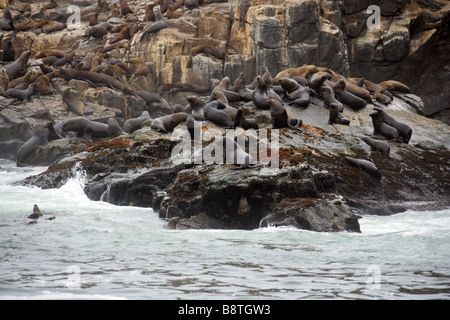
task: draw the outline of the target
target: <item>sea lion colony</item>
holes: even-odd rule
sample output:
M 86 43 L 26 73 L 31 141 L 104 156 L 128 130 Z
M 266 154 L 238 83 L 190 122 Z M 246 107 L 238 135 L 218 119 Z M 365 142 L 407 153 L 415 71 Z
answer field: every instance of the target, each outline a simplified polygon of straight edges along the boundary
M 88 41 L 97 41 L 109 34 L 115 34 L 95 56 L 78 56 L 76 52 L 63 52 L 57 49 L 42 50 L 34 55 L 30 51 L 14 52 L 11 41 L 17 32 L 31 30 L 36 33 L 49 33 L 59 31 L 67 27 L 68 14 L 54 1 L 50 1 L 38 12 L 33 12 L 30 7 L 16 1 L 16 7 L 8 3 L 0 24 L 3 33 L 1 37 L 2 53 L 0 85 L 0 94 L 8 98 L 14 98 L 27 103 L 30 97 L 51 94 L 61 94 L 61 100 L 68 109 L 68 120 L 59 125 L 57 137 L 45 137 L 43 132 L 56 132 L 49 123 L 32 136 L 32 141 L 26 143 L 26 152 L 20 149 L 20 162 L 36 148 L 54 138 L 62 137 L 74 130 L 78 137 L 83 137 L 87 140 L 109 138 L 139 129 L 144 120 L 150 120 L 152 129 L 169 133 L 179 124 L 188 121 L 188 128 L 195 121 L 210 121 L 224 128 L 259 129 L 255 119 L 248 119 L 243 116 L 247 104 L 236 107 L 235 102 L 252 102 L 258 109 L 271 111 L 272 128 L 301 127 L 302 119 L 290 119 L 285 109 L 286 104 L 299 109 L 308 107 L 311 95 L 321 99 L 330 113 L 329 125 L 350 125 L 351 121 L 343 116 L 344 105 L 348 106 L 347 111 L 357 112 L 368 105 L 377 105 L 372 116 L 375 136 L 387 140 L 399 140 L 408 144 L 412 131 L 407 125 L 397 122 L 385 112 L 379 103 L 387 105 L 392 101 L 393 91 L 409 92 L 409 87 L 396 81 L 387 81 L 377 84 L 365 79 L 347 79 L 330 69 L 311 65 L 305 65 L 284 70 L 273 78 L 268 68 L 264 67 L 254 79 L 244 79 L 245 69 L 231 86 L 229 77 L 217 80 L 211 79 L 212 87 L 206 89 L 195 84 L 173 84 L 163 85 L 154 93 L 135 89 L 127 83 L 127 77 L 133 74 L 145 75 L 152 72 L 145 61 L 134 58 L 127 61 L 114 58 L 109 52 L 118 48 L 129 49 L 129 41 L 142 30 L 141 41 L 148 41 L 154 33 L 169 27 L 165 21 L 177 9 L 190 10 L 209 3 L 227 1 L 221 0 L 160 0 L 148 5 L 141 23 L 133 9 L 123 0 L 110 4 L 105 0 L 98 0 L 96 9 L 90 12 L 89 24 L 84 32 Z M 133 95 L 146 101 L 149 108 L 156 108 L 161 99 L 160 94 L 165 90 L 210 94 L 209 98 L 203 99 L 195 95 L 187 98 L 187 105 L 174 107 L 171 115 L 151 119 L 147 112 L 137 119 L 129 119 L 129 112 L 119 121 L 127 126 L 118 128 L 119 122 L 111 120 L 101 124 L 85 118 L 83 101 L 72 92 L 56 93 L 51 82 L 56 78 L 84 80 L 93 87 L 106 86 L 125 95 Z M 203 53 L 214 59 L 223 59 L 228 52 L 199 45 L 191 50 L 191 54 Z M 98 21 L 98 14 L 107 11 L 110 18 L 119 17 L 125 22 L 117 26 Z M 253 80 L 249 85 L 247 80 Z

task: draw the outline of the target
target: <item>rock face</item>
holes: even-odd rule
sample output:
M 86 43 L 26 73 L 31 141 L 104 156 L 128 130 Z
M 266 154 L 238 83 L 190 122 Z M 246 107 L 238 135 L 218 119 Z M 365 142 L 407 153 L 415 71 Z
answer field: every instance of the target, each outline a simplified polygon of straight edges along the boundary
M 384 106 L 388 113 L 413 128 L 413 137 L 408 145 L 390 140 L 391 153 L 389 159 L 373 151 L 361 139 L 373 135 L 371 113 L 375 105 L 372 99 L 360 112 L 344 105 L 344 116 L 350 119 L 350 126 L 328 124 L 329 112 L 319 92 L 312 92 L 309 107 L 304 109 L 289 104 L 283 91 L 284 105 L 290 118 L 301 119 L 304 126 L 280 130 L 277 167 L 264 163 L 258 167 L 238 170 L 232 165 L 178 163 L 170 156 L 186 130 L 186 123 L 179 124 L 173 135 L 160 133 L 150 129 L 151 121 L 135 132 L 113 139 L 99 140 L 92 144 L 72 134 L 39 147 L 27 161 L 27 165 L 49 165 L 47 172 L 22 182 L 45 188 L 58 188 L 71 176 L 71 170 L 81 167 L 86 173 L 86 192 L 90 198 L 116 204 L 152 207 L 173 228 L 230 228 L 251 229 L 263 226 L 289 226 L 323 232 L 346 231 L 359 232 L 358 213 L 391 214 L 409 209 L 438 209 L 448 206 L 449 120 L 450 111 L 448 54 L 450 45 L 448 30 L 450 1 L 314 0 L 248 0 L 213 3 L 191 8 L 184 6 L 164 14 L 168 27 L 146 37 L 143 32 L 152 22 L 143 22 L 146 2 L 129 0 L 134 15 L 121 16 L 111 4 L 107 10 L 80 1 L 81 27 L 46 33 L 40 27 L 24 31 L 3 30 L 2 57 L 13 49 L 17 58 L 28 49 L 33 53 L 22 75 L 29 86 L 45 73 L 55 93 L 34 95 L 28 101 L 19 101 L 6 95 L 0 97 L 0 156 L 14 160 L 18 150 L 31 136 L 34 123 L 57 125 L 77 115 L 62 102 L 62 95 L 69 87 L 84 104 L 84 114 L 88 119 L 104 123 L 114 117 L 120 124 L 147 111 L 152 119 L 173 113 L 171 106 L 178 103 L 186 107 L 186 97 L 193 94 L 209 99 L 212 87 L 211 80 L 229 77 L 231 88 L 242 71 L 248 84 L 267 66 L 272 76 L 286 69 L 309 65 L 328 68 L 347 78 L 363 78 L 377 83 L 387 80 L 398 80 L 411 87 L 411 93 L 393 92 L 392 102 Z M 258 137 L 258 149 L 271 144 L 271 138 L 259 136 L 261 132 L 271 133 L 271 111 L 257 109 L 252 102 L 239 101 L 231 106 L 245 109 L 244 117 L 255 118 L 262 131 L 236 129 L 237 136 Z M 115 79 L 103 83 L 65 78 L 62 67 L 105 74 Z M 381 173 L 381 179 L 346 162 L 347 156 L 371 161 Z M 109 29 L 106 35 L 89 36 L 88 21 L 98 10 L 98 22 L 104 22 Z M 44 49 L 59 49 L 67 60 L 55 62 L 35 57 Z M 380 7 L 380 28 L 367 28 L 367 20 L 374 18 L 366 9 L 372 4 Z M 47 12 L 48 16 L 68 18 L 61 13 L 73 1 L 58 1 L 58 8 Z M 201 130 L 225 133 L 223 129 L 205 121 Z M 43 3 L 32 4 L 32 15 L 40 13 Z M 16 7 L 11 7 L 12 18 L 21 17 Z M 275 154 L 257 157 L 261 163 Z M 209 140 L 202 143 L 202 151 L 210 145 Z M 120 70 L 111 66 L 121 64 Z M 2 67 L 10 62 L 2 60 Z

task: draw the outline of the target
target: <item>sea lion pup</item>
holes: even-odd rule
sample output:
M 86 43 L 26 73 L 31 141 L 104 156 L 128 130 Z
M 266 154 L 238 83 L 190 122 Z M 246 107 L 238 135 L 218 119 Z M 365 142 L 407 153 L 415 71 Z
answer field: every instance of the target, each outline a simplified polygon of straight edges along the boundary
M 298 127 L 302 125 L 302 120 L 300 119 L 292 119 L 288 118 L 288 116 L 287 112 L 282 103 L 274 99 L 273 99 L 268 98 L 268 102 L 270 106 L 272 123 L 272 127 L 273 129 L 277 129 L 291 127 Z
M 126 120 L 124 124 L 124 131 L 127 133 L 132 133 L 137 130 L 141 128 L 143 122 L 144 122 L 148 120 L 152 120 L 150 116 L 148 111 L 143 111 L 141 115 L 137 118 L 134 118 Z
M 185 99 L 188 101 L 191 108 L 191 113 L 195 120 L 201 121 L 205 120 L 204 109 L 206 105 L 206 104 L 200 97 L 191 95 L 193 96 L 189 96 Z
M 217 125 L 227 129 L 235 129 L 235 124 L 230 115 L 223 110 L 227 107 L 224 103 L 219 101 L 215 100 L 214 101 L 208 102 L 205 106 L 203 111 L 205 119 L 212 122 Z
M 312 75 L 308 82 L 309 87 L 311 88 L 317 92 L 319 91 L 323 83 L 327 80 L 331 79 L 332 75 L 326 72 L 317 72 Z
M 384 123 L 379 112 L 375 111 L 370 114 L 371 118 L 372 116 L 372 121 L 374 129 L 374 133 L 375 135 L 379 134 L 383 136 L 388 139 L 395 140 L 397 140 L 399 136 L 398 130 Z
M 191 49 L 190 53 L 194 56 L 200 53 L 204 53 L 205 54 L 209 57 L 213 59 L 216 58 L 222 60 L 224 60 L 228 52 L 225 50 L 205 44 L 201 44 L 201 45 L 196 46 Z
M 396 128 L 402 140 L 407 144 L 408 144 L 411 138 L 412 134 L 412 128 L 407 125 L 403 123 L 396 120 L 388 114 L 382 109 L 378 107 L 375 107 L 374 110 L 376 110 L 380 115 L 383 122 L 390 126 Z
M 241 106 L 238 110 L 238 111 L 235 118 L 235 123 L 237 127 L 240 127 L 244 129 L 244 130 L 253 129 L 258 130 L 259 128 L 258 124 L 257 124 L 255 119 L 248 119 L 244 117 L 244 111 L 242 107 Z
M 358 159 L 350 157 L 344 157 L 347 162 L 351 165 L 360 169 L 378 178 L 381 178 L 381 174 L 380 172 L 373 162 L 366 160 L 362 159 Z
M 31 53 L 31 51 L 24 51 L 18 59 L 10 64 L 5 66 L 4 71 L 5 69 L 10 80 L 14 79 L 18 76 L 24 71 L 26 70 Z
M 253 101 L 255 105 L 258 109 L 266 110 L 270 110 L 270 105 L 268 101 L 269 98 L 267 92 L 267 88 L 265 83 L 260 76 L 257 76 L 256 81 L 257 79 L 257 86 L 253 91 Z
M 9 78 L 7 73 L 5 69 L 3 69 L 1 70 L 0 83 L 0 95 L 2 95 L 3 96 L 8 88 L 9 84 Z
M 131 8 L 128 4 L 127 0 L 121 0 L 119 1 L 120 7 L 120 11 L 122 16 L 126 16 L 128 14 L 132 14 L 133 12 L 133 10 Z
M 403 93 L 411 93 L 411 92 L 410 88 L 406 85 L 400 82 L 394 80 L 390 80 L 388 81 L 384 81 L 379 84 L 384 87 L 385 87 L 390 91 L 395 91 Z
M 68 111 L 74 112 L 80 116 L 84 116 L 85 109 L 85 105 L 84 104 L 73 91 L 69 88 L 67 88 L 63 93 L 63 102 L 66 107 Z
M 151 33 L 155 33 L 165 28 L 168 28 L 168 25 L 162 15 L 161 11 L 157 8 L 155 11 L 155 22 L 154 22 L 146 28 L 141 36 L 140 40 L 142 43 L 144 36 L 146 41 L 150 41 L 150 35 Z
M 288 78 L 297 76 L 305 78 L 308 78 L 309 75 L 314 73 L 319 72 L 319 68 L 313 65 L 305 65 L 296 68 L 292 68 L 286 69 L 280 72 L 276 75 L 275 79 L 282 78 Z
M 114 138 L 122 135 L 126 135 L 126 133 L 127 132 L 123 131 L 118 122 L 117 119 L 113 118 L 109 118 L 107 124 L 108 127 L 107 130 L 109 137 Z
M 156 131 L 166 133 L 172 132 L 176 126 L 177 126 L 181 123 L 186 121 L 188 114 L 186 113 L 175 113 L 175 114 L 164 116 L 154 119 L 151 123 L 151 128 Z
M 223 150 L 223 164 L 231 163 L 232 164 L 239 165 L 239 169 L 243 169 L 255 167 L 253 164 L 256 163 L 251 155 L 243 150 L 235 140 L 227 136 L 219 137 L 215 143 Z
M 48 143 L 48 139 L 49 131 L 46 127 L 41 124 L 35 123 L 33 126 L 33 134 L 31 138 L 21 146 L 17 152 L 17 166 L 23 166 L 27 158 L 37 149 L 42 145 L 46 145 Z
M 105 138 L 109 137 L 108 132 L 108 125 L 100 122 L 90 120 L 82 116 L 78 116 L 80 117 L 71 118 L 65 121 L 60 129 L 66 133 L 69 131 L 73 131 L 77 133 L 77 137 L 81 138 L 85 138 L 88 142 L 93 142 L 93 137 L 98 138 Z
M 66 23 L 65 23 L 53 21 L 51 22 L 50 22 L 42 28 L 43 32 L 48 33 L 46 34 L 63 30 L 67 27 Z
M 66 56 L 66 54 L 62 51 L 58 49 L 47 49 L 40 51 L 36 54 L 35 58 L 38 59 L 47 57 L 51 56 L 55 56 L 59 58 L 62 58 Z
M 253 90 L 248 89 L 246 85 L 245 84 L 246 80 L 244 74 L 244 72 L 240 72 L 239 77 L 235 80 L 234 84 L 234 88 L 237 93 L 238 91 L 239 97 L 240 95 L 241 100 L 246 101 L 244 102 L 252 101 L 253 97 Z
M 301 85 L 296 81 L 292 79 L 285 78 L 281 78 L 277 81 L 282 85 L 283 89 L 287 91 L 287 95 L 289 99 L 295 106 L 305 108 L 309 106 L 310 100 L 309 90 Z
M 145 12 L 143 21 L 146 22 L 154 22 L 155 20 L 155 14 L 153 10 L 154 6 L 154 4 L 152 3 L 150 4 L 148 4 L 145 9 Z
M 239 93 L 229 90 L 228 87 L 230 82 L 230 78 L 228 77 L 224 77 L 220 82 L 212 91 L 211 98 L 210 100 L 212 100 L 214 92 L 219 91 L 223 92 L 226 98 L 229 102 L 236 102 L 241 100 Z
M 345 118 L 344 118 L 339 110 L 339 105 L 335 103 L 331 103 L 330 105 L 329 118 L 328 124 L 332 125 L 333 124 L 349 125 L 351 121 Z
M 143 60 L 136 58 L 132 58 L 128 60 L 130 61 L 129 62 L 133 64 L 134 70 L 134 74 L 137 75 L 146 75 L 150 73 L 151 71 L 147 64 Z
M 356 96 L 345 90 L 346 86 L 345 82 L 343 80 L 339 80 L 333 87 L 333 89 L 335 93 L 337 99 L 343 103 L 351 107 L 355 111 L 359 110 L 363 108 L 367 105 L 366 101 Z
M 15 30 L 15 29 L 12 16 L 10 11 L 8 7 L 7 7 L 1 20 L 0 21 L 0 29 L 2 29 L 4 31 L 8 31 Z
M 35 91 L 37 94 L 50 95 L 54 93 L 56 91 L 50 85 L 50 79 L 45 75 L 41 75 L 36 79 L 34 83 L 35 87 Z
M 370 146 L 372 151 L 376 151 L 380 153 L 385 156 L 389 157 L 390 151 L 390 147 L 387 143 L 369 138 L 370 137 L 363 137 L 360 139 Z
M 326 105 L 326 106 L 330 107 L 332 103 L 333 104 L 337 104 L 339 112 L 343 113 L 344 108 L 343 104 L 335 98 L 335 94 L 333 88 L 327 84 L 324 83 L 321 87 L 320 92 L 323 99 Z
M 33 94 L 34 96 L 35 90 L 34 86 L 35 87 L 34 83 L 30 85 L 29 85 L 27 89 L 23 89 L 13 88 L 6 90 L 5 95 L 5 96 L 18 99 L 24 102 L 24 103 L 28 103 L 28 101 Z

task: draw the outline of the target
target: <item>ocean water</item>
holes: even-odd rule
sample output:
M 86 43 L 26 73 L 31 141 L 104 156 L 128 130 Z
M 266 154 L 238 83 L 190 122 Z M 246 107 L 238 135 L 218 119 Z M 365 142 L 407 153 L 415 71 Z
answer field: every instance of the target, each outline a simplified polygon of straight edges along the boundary
M 11 162 L 0 159 L 0 299 L 188 299 L 197 300 L 220 299 L 284 300 L 307 299 L 364 299 L 407 300 L 450 299 L 450 209 L 432 212 L 419 212 L 409 211 L 391 216 L 376 216 L 364 215 L 360 222 L 362 233 L 319 233 L 289 228 L 263 228 L 251 231 L 231 230 L 166 230 L 166 224 L 151 208 L 121 207 L 102 202 L 90 201 L 82 191 L 84 181 L 82 169 L 73 173 L 73 177 L 60 189 L 43 190 L 38 188 L 12 185 L 26 177 L 44 171 L 44 167 L 18 168 Z M 36 203 L 44 215 L 36 224 L 25 225 Z

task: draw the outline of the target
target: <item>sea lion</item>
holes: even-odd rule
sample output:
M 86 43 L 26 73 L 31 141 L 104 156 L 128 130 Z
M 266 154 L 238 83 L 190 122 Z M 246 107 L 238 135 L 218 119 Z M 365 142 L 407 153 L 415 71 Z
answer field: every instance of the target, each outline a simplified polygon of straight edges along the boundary
M 59 31 L 63 30 L 67 27 L 66 23 L 53 21 L 52 22 L 51 24 L 50 22 L 42 28 L 43 32 L 48 33 L 46 34 Z
M 9 82 L 9 78 L 7 73 L 5 69 L 3 69 L 1 70 L 0 83 L 0 95 L 2 95 L 3 96 L 8 88 Z
M 205 120 L 204 109 L 206 105 L 206 104 L 200 97 L 196 96 L 189 96 L 185 99 L 189 102 L 191 109 L 191 113 L 195 120 L 201 121 Z
M 389 157 L 390 151 L 390 147 L 387 143 L 369 138 L 370 137 L 362 137 L 361 140 L 363 141 L 371 147 L 371 150 L 376 151 L 380 153 L 385 156 Z
M 229 114 L 224 111 L 227 107 L 224 103 L 219 101 L 215 100 L 210 102 L 205 105 L 203 110 L 205 119 L 210 121 L 219 126 L 229 129 L 235 129 L 235 124 Z
M 259 128 L 258 124 L 257 124 L 255 119 L 248 119 L 244 117 L 244 111 L 241 106 L 241 108 L 239 108 L 235 118 L 235 122 L 236 126 L 243 128 L 244 130 L 253 129 L 258 130 Z
M 296 81 L 292 79 L 285 78 L 281 78 L 277 80 L 281 85 L 287 92 L 288 97 L 292 104 L 296 105 L 294 106 L 305 108 L 309 106 L 310 100 L 309 90 L 301 85 Z
M 41 75 L 36 79 L 34 83 L 35 87 L 34 88 L 36 93 L 45 95 L 49 95 L 55 93 L 55 89 L 53 89 L 50 85 L 50 79 L 45 75 Z
M 230 82 L 230 78 L 226 76 L 220 82 L 212 91 L 211 100 L 213 97 L 213 95 L 215 91 L 221 91 L 229 102 L 236 102 L 241 100 L 240 96 L 237 92 L 229 90 L 228 87 Z
M 286 69 L 280 72 L 276 75 L 275 79 L 284 78 L 288 78 L 297 76 L 305 78 L 308 78 L 309 75 L 314 73 L 319 72 L 319 70 L 316 66 L 312 65 L 305 65 L 296 68 L 292 68 Z
M 132 14 L 133 12 L 133 10 L 132 10 L 127 2 L 127 0 L 121 0 L 119 1 L 120 7 L 120 11 L 122 16 L 126 16 L 128 14 Z
M 98 40 L 99 39 L 101 39 L 108 34 L 108 30 L 104 26 L 96 25 L 98 26 L 94 26 L 90 27 L 88 35 Z M 115 42 L 110 42 L 113 43 Z
M 223 164 L 230 163 L 239 165 L 241 169 L 247 169 L 245 168 L 255 167 L 251 164 L 256 163 L 250 154 L 246 152 L 237 144 L 235 140 L 227 136 L 219 137 L 215 143 L 222 147 L 223 153 Z
M 82 116 L 78 116 L 80 117 L 71 118 L 65 121 L 60 129 L 66 133 L 69 131 L 73 131 L 77 133 L 77 137 L 81 138 L 81 137 L 85 138 L 88 142 L 93 142 L 93 138 L 108 138 L 108 125 L 100 122 L 90 120 Z
M 318 73 L 314 73 L 309 80 L 308 84 L 310 88 L 311 88 L 317 92 L 325 81 L 331 79 L 332 75 L 326 72 L 316 72 Z
M 13 98 L 16 98 L 24 102 L 24 103 L 28 103 L 29 98 L 35 93 L 35 84 L 30 84 L 27 89 L 23 89 L 13 88 L 9 89 L 5 92 L 5 96 Z
M 336 104 L 338 107 L 339 112 L 343 113 L 344 108 L 343 104 L 335 98 L 335 94 L 333 88 L 330 86 L 324 83 L 321 87 L 320 92 L 325 103 L 329 108 L 332 104 Z
M 154 22 L 155 20 L 155 14 L 153 10 L 154 6 L 154 4 L 152 3 L 150 4 L 148 4 L 145 9 L 145 12 L 143 21 L 146 22 Z
M 228 52 L 225 50 L 205 44 L 201 44 L 191 49 L 191 54 L 194 56 L 200 53 L 204 53 L 205 54 L 209 57 L 213 59 L 216 58 L 221 60 L 225 59 L 225 57 Z
M 143 111 L 141 115 L 137 118 L 134 118 L 126 120 L 124 124 L 124 131 L 127 133 L 132 133 L 137 130 L 141 128 L 142 123 L 148 120 L 152 120 L 150 116 L 148 111 Z
M 213 91 L 212 95 L 214 100 L 216 100 L 222 102 L 226 107 L 223 111 L 230 115 L 230 116 L 235 123 L 237 112 L 238 114 L 238 109 L 234 108 L 230 106 L 228 101 L 225 95 L 222 91 L 216 90 L 217 91 Z
M 116 49 L 124 48 L 125 50 L 129 50 L 130 48 L 128 41 L 129 40 L 125 40 L 123 41 L 117 42 L 113 44 L 105 46 L 101 51 L 101 53 L 106 53 Z
M 371 103 L 372 102 L 370 94 L 370 92 L 364 88 L 358 86 L 352 83 L 345 78 L 341 76 L 336 76 L 336 75 L 331 78 L 332 81 L 336 83 L 339 81 L 344 81 L 345 85 L 345 90 L 355 96 L 369 103 Z
M 410 88 L 406 85 L 398 81 L 392 80 L 388 80 L 390 81 L 384 81 L 379 84 L 384 87 L 385 87 L 390 91 L 395 91 L 403 93 L 411 93 L 411 92 Z
M 36 204 L 34 204 L 33 211 L 34 212 L 27 217 L 29 219 L 38 219 L 38 218 L 43 216 L 43 214 L 41 212 L 39 208 Z
M 94 87 L 107 86 L 116 91 L 120 91 L 122 92 L 126 91 L 126 88 L 122 82 L 118 80 L 111 76 L 105 74 L 88 71 L 68 69 L 69 68 L 61 68 L 61 72 L 66 81 L 73 79 L 86 81 Z
M 355 111 L 359 110 L 363 108 L 367 105 L 367 102 L 359 97 L 356 96 L 349 92 L 345 90 L 346 86 L 345 82 L 343 80 L 339 80 L 333 87 L 333 89 L 335 93 L 337 99 L 343 103 L 351 107 Z
M 12 44 L 12 40 L 10 39 L 6 39 L 3 44 L 2 49 L 3 47 L 2 61 L 5 62 L 10 62 L 15 60 L 15 51 Z
M 133 64 L 134 68 L 134 74 L 137 75 L 146 75 L 150 73 L 150 69 L 147 64 L 143 60 L 136 58 L 132 58 L 128 60 L 130 61 L 129 62 Z
M 172 111 L 175 113 L 182 112 L 189 113 L 191 113 L 186 111 L 186 107 L 181 105 L 182 104 L 174 104 L 172 107 Z
M 109 136 L 109 137 L 114 138 L 122 135 L 126 135 L 126 132 L 123 131 L 118 122 L 117 119 L 113 118 L 109 118 L 107 123 L 108 129 L 107 127 L 107 132 Z
M 146 91 L 142 90 L 138 90 L 140 91 L 137 91 L 137 95 L 143 99 L 149 107 L 154 103 L 161 103 L 161 98 L 159 95 Z
M 46 145 L 48 143 L 48 139 L 49 131 L 46 127 L 41 124 L 35 123 L 33 126 L 33 133 L 32 137 L 27 140 L 19 149 L 17 152 L 17 166 L 23 166 L 25 163 L 27 158 L 36 150 L 42 145 Z
M 267 93 L 267 88 L 265 83 L 260 76 L 257 76 L 257 86 L 253 91 L 253 101 L 255 105 L 258 109 L 266 110 L 270 110 L 270 105 L 268 101 L 269 97 Z
M 349 125 L 351 121 L 345 118 L 344 118 L 339 110 L 339 105 L 335 103 L 331 103 L 330 105 L 329 118 L 328 124 L 332 125 L 333 124 Z
M 151 123 L 151 127 L 153 130 L 161 132 L 166 133 L 172 132 L 176 126 L 183 122 L 185 122 L 189 114 L 185 113 L 176 113 L 174 114 L 165 116 L 154 119 Z
M 80 116 L 84 116 L 85 108 L 84 102 L 80 100 L 76 94 L 69 88 L 67 88 L 63 93 L 63 102 L 69 111 L 73 112 L 79 115 Z
M 253 90 L 250 90 L 245 84 L 246 80 L 245 79 L 244 72 L 240 72 L 240 73 L 237 79 L 235 80 L 234 85 L 235 91 L 238 92 L 239 96 L 240 96 L 241 100 L 248 102 L 248 101 L 252 101 L 253 97 Z
M 10 80 L 14 79 L 18 76 L 25 70 L 26 70 L 31 53 L 31 51 L 24 51 L 18 59 L 10 64 L 5 66 L 4 68 L 6 71 Z
M 375 164 L 370 161 L 362 159 L 358 159 L 350 157 L 344 157 L 347 162 L 351 165 L 360 169 L 378 178 L 381 178 L 381 174 L 377 167 L 376 168 Z
M 302 125 L 302 120 L 298 119 L 292 119 L 288 118 L 288 116 L 287 112 L 282 103 L 274 99 L 273 99 L 268 98 L 268 102 L 270 106 L 271 114 L 272 127 L 273 129 L 277 129 L 291 127 L 291 126 L 298 127 Z
M 408 144 L 411 138 L 412 134 L 412 128 L 407 125 L 403 123 L 396 120 L 388 114 L 382 109 L 378 107 L 375 107 L 374 110 L 376 110 L 380 115 L 383 122 L 397 130 L 402 140 L 407 144 Z
M 1 20 L 0 21 L 0 29 L 4 30 L 5 31 L 10 31 L 15 29 L 12 16 L 10 11 L 8 7 L 6 7 L 5 11 Z
M 59 58 L 62 58 L 66 56 L 66 54 L 62 51 L 58 49 L 46 49 L 38 52 L 35 57 L 37 59 L 43 58 L 51 56 L 55 56 Z
M 273 79 L 271 75 L 268 67 L 264 66 L 262 68 L 263 74 L 262 72 L 261 78 L 265 83 L 266 84 L 266 88 L 267 94 L 269 98 L 274 99 L 280 102 L 282 102 L 282 101 L 281 97 L 277 94 L 273 88 Z
M 168 25 L 164 19 L 160 10 L 157 8 L 155 11 L 155 22 L 154 22 L 146 28 L 141 36 L 140 41 L 142 42 L 145 36 L 146 41 L 147 41 L 151 40 L 149 34 L 158 32 L 159 31 L 165 28 L 168 28 Z
M 397 140 L 399 136 L 398 130 L 384 123 L 379 112 L 375 111 L 370 114 L 371 118 L 372 116 L 372 121 L 374 129 L 374 133 L 375 135 L 379 134 L 387 138 L 388 139 Z

